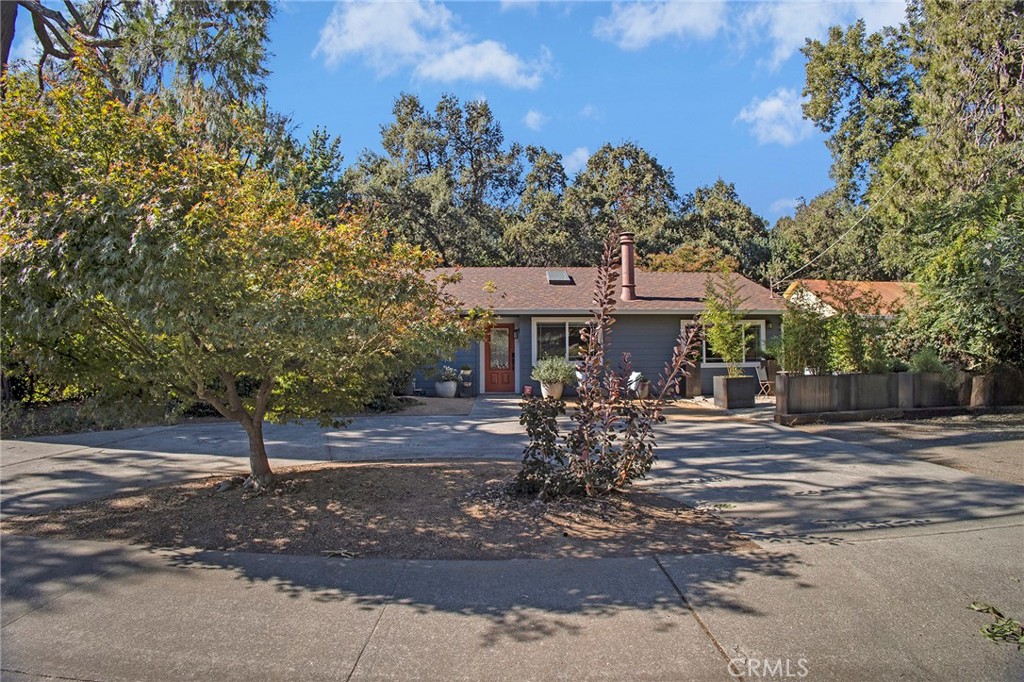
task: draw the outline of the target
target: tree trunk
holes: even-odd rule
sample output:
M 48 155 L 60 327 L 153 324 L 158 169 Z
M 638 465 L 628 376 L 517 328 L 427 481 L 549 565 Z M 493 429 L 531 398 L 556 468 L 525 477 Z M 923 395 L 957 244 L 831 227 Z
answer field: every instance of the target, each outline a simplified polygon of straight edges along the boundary
M 274 477 L 269 462 L 265 447 L 262 428 L 263 424 L 262 420 L 253 419 L 243 424 L 249 439 L 249 460 L 251 473 L 246 485 L 252 488 L 260 489 L 268 487 L 273 483 Z
M 17 13 L 17 3 L 13 2 L 0 2 L 0 77 L 7 73 L 10 54 L 15 35 L 15 25 Z M 6 85 L 0 85 L 0 99 L 4 99 L 6 95 Z
M 221 370 L 219 374 L 226 391 L 226 401 L 208 391 L 201 380 L 195 387 L 195 393 L 197 397 L 213 406 L 222 416 L 239 422 L 248 435 L 249 441 L 250 476 L 242 488 L 249 489 L 262 490 L 272 485 L 274 479 L 266 451 L 263 436 L 263 421 L 274 382 L 273 375 L 264 377 L 257 392 L 256 400 L 252 415 L 247 412 L 238 393 L 236 377 L 226 370 Z

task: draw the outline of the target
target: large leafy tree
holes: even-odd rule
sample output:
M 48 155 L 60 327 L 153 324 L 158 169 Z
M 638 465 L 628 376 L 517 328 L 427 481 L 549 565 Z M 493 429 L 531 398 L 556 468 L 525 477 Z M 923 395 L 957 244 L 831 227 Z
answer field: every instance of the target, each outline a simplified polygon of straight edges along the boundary
M 988 370 L 1004 362 L 1024 368 L 1024 180 L 1019 176 L 993 183 L 953 204 L 941 204 L 921 220 L 930 227 L 916 236 L 929 247 L 914 249 L 910 253 L 919 253 L 917 272 L 922 294 L 907 311 L 901 335 L 915 349 L 926 347 L 936 349 L 944 356 L 967 368 Z
M 605 235 L 612 229 L 634 232 L 637 236 L 637 250 L 639 255 L 668 252 L 685 241 L 679 216 L 685 206 L 674 187 L 672 170 L 662 166 L 655 157 L 635 143 L 628 142 L 617 146 L 606 144 L 591 156 L 586 166 L 565 191 L 565 210 L 581 228 L 579 238 L 594 249 L 589 262 L 597 264 Z
M 692 209 L 685 215 L 685 228 L 690 244 L 699 247 L 703 250 L 716 249 L 737 263 L 739 272 L 750 278 L 762 279 L 765 265 L 769 259 L 767 223 L 739 198 L 734 185 L 726 182 L 720 178 L 711 186 L 697 188 L 693 194 Z
M 838 193 L 846 194 L 843 177 L 863 178 L 859 193 L 873 223 L 883 269 L 897 276 L 908 272 L 923 285 L 920 309 L 906 335 L 916 335 L 916 343 L 933 345 L 968 367 L 987 367 L 1005 361 L 1021 363 L 1019 321 L 1012 303 L 1019 300 L 1019 286 L 997 273 L 1019 273 L 1021 257 L 1014 233 L 1019 230 L 1020 178 L 1024 173 L 1024 2 L 916 0 L 908 8 L 908 22 L 899 29 L 865 37 L 863 28 L 831 29 L 829 45 L 808 44 L 808 92 L 812 99 L 804 111 L 828 131 L 834 125 L 839 132 L 830 141 L 836 168 L 864 169 L 836 174 Z M 851 230 L 847 240 L 858 240 L 857 230 Z
M 887 224 L 887 234 L 882 243 L 882 256 L 893 262 L 903 261 L 905 241 L 914 239 L 913 234 L 931 229 L 920 218 L 933 213 L 936 205 L 956 206 L 993 183 L 1001 186 L 1005 180 L 1024 173 L 1024 2 L 952 2 L 924 0 L 914 6 L 910 26 L 911 62 L 918 71 L 920 85 L 913 98 L 913 108 L 920 125 L 912 133 L 900 140 L 879 164 L 878 178 L 867 197 Z
M 34 361 L 50 369 L 64 368 L 97 389 L 120 393 L 193 396 L 240 423 L 250 438 L 251 485 L 264 486 L 273 480 L 261 432 L 264 420 L 297 417 L 329 418 L 365 403 L 388 376 L 465 343 L 472 321 L 461 316 L 441 285 L 424 276 L 435 258 L 418 248 L 399 243 L 389 245 L 357 218 L 333 225 L 321 223 L 264 169 L 241 173 L 241 159 L 219 153 L 203 138 L 181 132 L 202 130 L 202 119 L 176 123 L 159 107 L 137 99 L 130 108 L 109 93 L 94 64 L 78 62 L 80 76 L 40 93 L 28 77 L 10 79 L 7 103 L 0 110 L 0 204 L 4 329 Z
M 36 66 L 42 85 L 45 70 L 67 71 L 75 68 L 73 57 L 81 49 L 90 49 L 100 62 L 102 75 L 109 89 L 124 103 L 144 93 L 151 93 L 167 86 L 205 84 L 207 91 L 229 101 L 244 101 L 264 91 L 267 28 L 273 15 L 273 4 L 264 1 L 241 2 L 226 0 L 91 0 L 84 2 L 51 3 L 38 0 L 13 0 L 3 3 L 3 18 L 0 40 L 2 71 L 6 72 L 19 9 L 30 15 L 34 32 L 42 49 Z
M 596 253 L 600 252 L 601 244 L 594 242 L 595 235 L 584 227 L 565 207 L 564 198 L 567 182 L 567 176 L 560 155 L 543 148 L 530 146 L 524 152 L 530 168 L 526 175 L 518 207 L 507 214 L 502 243 L 502 248 L 506 264 L 518 266 L 532 266 L 559 265 L 570 266 L 593 265 Z
M 916 89 L 917 72 L 910 63 L 905 29 L 887 28 L 880 32 L 868 34 L 863 19 L 848 27 L 831 26 L 827 42 L 808 40 L 802 52 L 807 57 L 804 114 L 822 131 L 831 135 L 826 144 L 833 156 L 831 175 L 840 194 L 849 200 L 859 200 L 868 187 L 881 160 L 897 142 L 909 134 L 918 123 L 912 107 L 912 96 Z
M 503 133 L 486 100 L 475 100 L 461 103 L 452 95 L 444 95 L 432 113 L 427 111 L 416 95 L 402 94 L 393 107 L 394 122 L 382 127 L 383 155 L 365 150 L 348 175 L 352 188 L 374 215 L 386 221 L 393 235 L 437 250 L 446 265 L 485 265 L 500 261 L 500 244 L 503 228 L 502 213 L 518 196 L 521 171 L 521 148 L 516 144 L 505 147 Z
M 907 273 L 908 265 L 905 261 L 899 269 L 884 267 L 878 256 L 878 245 L 881 238 L 881 225 L 868 212 L 865 206 L 855 204 L 844 197 L 840 191 L 833 189 L 797 206 L 794 216 L 782 218 L 776 222 L 770 237 L 772 280 L 785 287 L 782 278 L 811 278 L 849 280 L 884 280 Z

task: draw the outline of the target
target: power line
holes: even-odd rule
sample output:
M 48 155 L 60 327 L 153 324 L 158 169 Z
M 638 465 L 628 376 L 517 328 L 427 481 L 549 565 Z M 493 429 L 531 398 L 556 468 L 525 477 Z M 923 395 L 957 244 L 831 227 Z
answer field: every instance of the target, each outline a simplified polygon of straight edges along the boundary
M 831 250 L 856 229 L 871 212 L 875 204 L 873 203 L 868 205 L 863 214 L 855 221 L 853 225 L 813 258 L 792 272 L 770 284 L 770 288 L 774 293 L 774 286 L 785 282 L 809 267 Z M 885 199 L 906 176 L 910 169 L 909 161 L 899 177 L 894 180 L 878 200 Z M 949 119 L 949 117 L 937 127 L 936 133 L 924 138 L 926 147 L 931 144 L 937 138 Z M 927 130 L 928 126 L 922 124 L 920 127 Z

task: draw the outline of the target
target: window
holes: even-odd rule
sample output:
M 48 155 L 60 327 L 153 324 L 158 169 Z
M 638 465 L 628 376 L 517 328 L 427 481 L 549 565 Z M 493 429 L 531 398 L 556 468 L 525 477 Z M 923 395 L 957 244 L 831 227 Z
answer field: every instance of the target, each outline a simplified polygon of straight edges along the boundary
M 742 320 L 741 324 L 745 326 L 745 335 L 746 341 L 744 357 L 741 363 L 758 363 L 760 356 L 760 352 L 764 347 L 766 322 L 762 320 Z M 717 353 L 706 339 L 701 335 L 700 341 L 701 345 L 701 360 L 703 364 L 724 364 L 722 357 Z M 688 332 L 691 327 L 699 326 L 696 322 L 689 320 L 682 320 L 682 328 Z
M 570 319 L 560 320 L 545 319 L 534 321 L 534 361 L 550 357 L 560 357 L 570 361 L 575 361 L 580 359 L 582 355 L 582 343 L 581 332 L 587 325 L 587 321 Z

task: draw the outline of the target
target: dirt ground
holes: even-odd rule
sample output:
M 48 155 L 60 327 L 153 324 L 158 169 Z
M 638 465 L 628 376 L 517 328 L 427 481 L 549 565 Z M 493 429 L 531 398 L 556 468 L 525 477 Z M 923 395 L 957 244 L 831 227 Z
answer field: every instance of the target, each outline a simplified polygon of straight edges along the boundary
M 886 452 L 913 457 L 992 479 L 1024 485 L 1024 411 L 978 415 L 962 415 L 920 420 L 894 421 L 877 421 L 803 425 L 796 427 L 801 430 L 868 446 Z
M 752 550 L 758 548 L 710 512 L 689 509 L 643 489 L 591 501 L 543 501 L 506 495 L 503 485 L 514 477 L 519 464 L 504 462 L 467 462 L 463 463 L 415 463 L 321 464 L 282 470 L 275 488 L 261 495 L 243 494 L 237 484 L 218 493 L 226 479 L 218 477 L 150 489 L 39 515 L 7 517 L 2 525 L 5 533 L 72 539 L 104 540 L 160 547 L 188 547 L 247 552 L 417 559 L 494 559 L 572 557 L 612 557 Z

